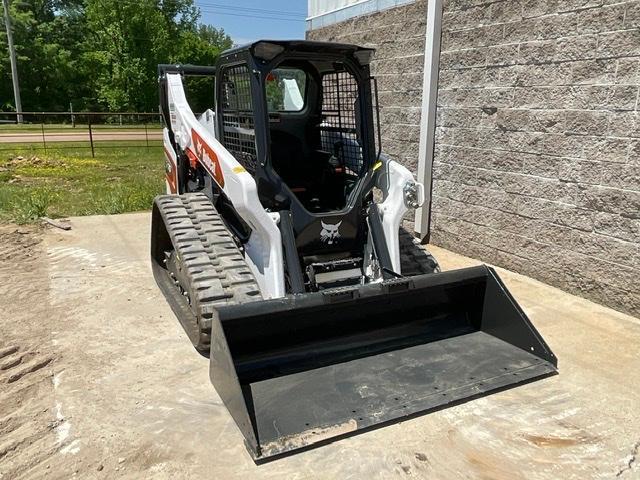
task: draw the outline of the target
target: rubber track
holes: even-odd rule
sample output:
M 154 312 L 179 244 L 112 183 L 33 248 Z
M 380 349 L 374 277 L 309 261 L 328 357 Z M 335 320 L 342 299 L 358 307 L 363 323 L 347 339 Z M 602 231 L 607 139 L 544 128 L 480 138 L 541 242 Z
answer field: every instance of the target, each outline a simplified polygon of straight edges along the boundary
M 187 279 L 188 285 L 180 285 L 188 294 L 192 311 L 197 318 L 202 332 L 209 334 L 211 327 L 211 320 L 216 308 L 222 305 L 245 303 L 262 299 L 258 285 L 234 239 L 208 197 L 200 193 L 190 193 L 181 195 L 168 195 L 157 198 L 156 203 L 165 221 L 166 228 L 182 269 L 182 276 Z
M 440 272 L 440 268 L 437 261 L 419 242 L 419 241 L 403 228 L 400 228 L 399 238 L 401 265 L 401 271 L 402 275 L 409 276 Z

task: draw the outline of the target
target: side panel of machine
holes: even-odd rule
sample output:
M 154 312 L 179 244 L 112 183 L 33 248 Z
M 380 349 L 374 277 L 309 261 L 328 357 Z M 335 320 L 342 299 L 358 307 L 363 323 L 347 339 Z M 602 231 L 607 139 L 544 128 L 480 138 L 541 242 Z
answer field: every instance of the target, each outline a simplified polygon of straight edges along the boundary
M 416 182 L 410 171 L 401 165 L 382 154 L 380 157 L 381 165 L 377 179 L 376 186 L 382 191 L 383 201 L 378 207 L 381 217 L 384 234 L 391 259 L 391 263 L 395 272 L 400 272 L 400 261 L 399 230 L 402 219 L 410 206 L 416 208 L 424 203 L 424 189 L 421 183 Z M 407 205 L 412 202 L 412 205 Z
M 165 174 L 166 194 L 178 194 L 178 173 L 177 156 L 169 136 L 169 130 L 165 127 L 163 130 L 163 143 L 165 159 Z
M 187 102 L 180 73 L 166 73 L 166 91 L 171 131 L 165 137 L 165 141 L 171 146 L 170 137 L 173 133 L 177 149 L 183 151 L 192 163 L 199 162 L 214 180 L 221 190 L 230 200 L 240 216 L 250 226 L 252 232 L 249 242 L 245 245 L 246 259 L 260 286 L 264 298 L 282 297 L 285 293 L 281 237 L 276 223 L 278 219 L 265 211 L 259 200 L 255 181 L 241 164 L 225 148 L 196 118 Z

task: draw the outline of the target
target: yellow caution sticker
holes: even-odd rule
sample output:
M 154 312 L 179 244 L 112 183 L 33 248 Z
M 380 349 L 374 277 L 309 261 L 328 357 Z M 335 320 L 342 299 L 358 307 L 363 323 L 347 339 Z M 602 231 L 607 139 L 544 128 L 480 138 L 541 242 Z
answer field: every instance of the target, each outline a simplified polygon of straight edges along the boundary
M 242 166 L 237 166 L 232 169 L 233 173 L 241 173 L 246 172 L 246 169 Z
M 373 169 L 374 171 L 381 167 L 384 164 L 380 161 L 375 164 L 374 163 Z

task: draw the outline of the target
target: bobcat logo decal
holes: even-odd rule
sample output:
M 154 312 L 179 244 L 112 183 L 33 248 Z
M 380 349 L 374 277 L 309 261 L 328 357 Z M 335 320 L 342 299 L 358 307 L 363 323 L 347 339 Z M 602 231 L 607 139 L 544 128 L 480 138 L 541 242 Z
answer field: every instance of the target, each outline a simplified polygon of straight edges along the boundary
M 341 221 L 334 225 L 325 223 L 326 222 L 321 221 L 322 229 L 320 233 L 320 237 L 321 241 L 330 245 L 334 244 L 341 236 L 339 232 L 339 228 L 342 222 Z

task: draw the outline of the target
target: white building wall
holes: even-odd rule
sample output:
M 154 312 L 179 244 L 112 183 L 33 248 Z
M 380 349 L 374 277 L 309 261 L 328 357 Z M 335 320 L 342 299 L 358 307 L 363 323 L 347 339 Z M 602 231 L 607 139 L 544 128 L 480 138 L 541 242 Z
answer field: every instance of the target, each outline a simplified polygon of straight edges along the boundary
M 349 6 L 353 5 L 357 3 L 362 3 L 362 0 L 309 0 L 308 5 L 308 18 L 316 17 Z
M 332 24 L 344 21 L 348 19 L 377 12 L 405 4 L 414 2 L 416 0 L 308 0 L 308 7 L 307 30 L 312 30 L 328 26 Z

